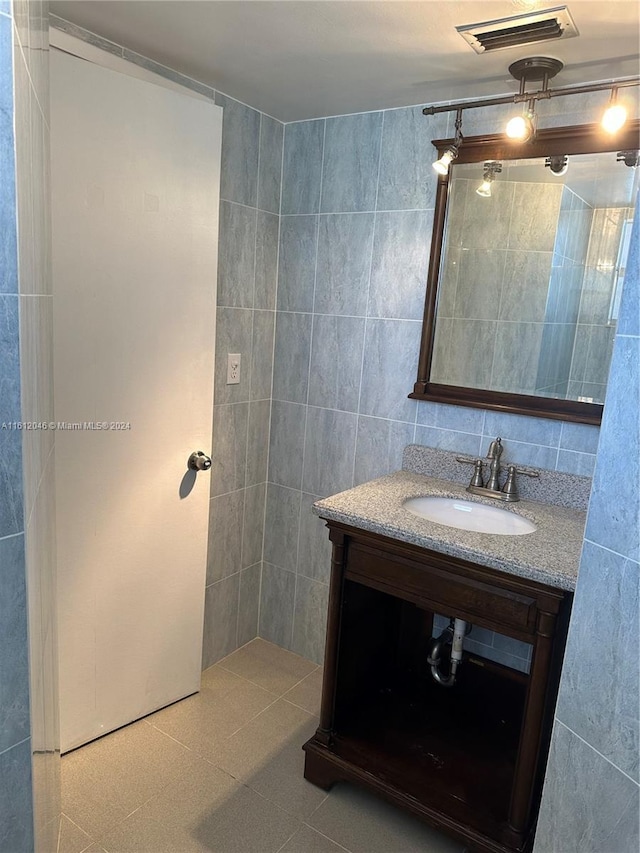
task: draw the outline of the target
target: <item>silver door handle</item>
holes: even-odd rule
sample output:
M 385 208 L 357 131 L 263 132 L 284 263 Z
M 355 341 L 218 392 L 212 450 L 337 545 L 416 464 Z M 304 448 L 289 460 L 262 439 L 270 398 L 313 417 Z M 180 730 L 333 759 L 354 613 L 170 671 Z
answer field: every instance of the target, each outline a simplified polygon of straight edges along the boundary
M 211 468 L 212 462 L 211 458 L 201 451 L 195 451 L 190 456 L 188 460 L 188 467 L 190 470 L 201 471 L 205 471 Z

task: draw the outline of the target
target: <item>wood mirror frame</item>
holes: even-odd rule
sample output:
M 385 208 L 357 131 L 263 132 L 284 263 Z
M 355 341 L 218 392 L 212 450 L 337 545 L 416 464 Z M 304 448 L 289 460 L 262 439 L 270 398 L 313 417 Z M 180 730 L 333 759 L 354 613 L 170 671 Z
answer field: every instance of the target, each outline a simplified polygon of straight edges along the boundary
M 438 175 L 434 218 L 417 380 L 410 398 L 590 424 L 600 424 L 604 405 L 578 401 L 440 384 L 430 382 L 442 248 L 444 243 L 449 183 L 449 175 Z M 569 155 L 637 150 L 640 146 L 640 120 L 629 121 L 613 138 L 604 132 L 600 124 L 553 128 L 538 131 L 533 141 L 520 143 L 509 140 L 502 134 L 489 135 L 465 138 L 454 163 L 467 163 L 540 158 L 555 155 Z M 454 140 L 432 140 L 439 158 Z

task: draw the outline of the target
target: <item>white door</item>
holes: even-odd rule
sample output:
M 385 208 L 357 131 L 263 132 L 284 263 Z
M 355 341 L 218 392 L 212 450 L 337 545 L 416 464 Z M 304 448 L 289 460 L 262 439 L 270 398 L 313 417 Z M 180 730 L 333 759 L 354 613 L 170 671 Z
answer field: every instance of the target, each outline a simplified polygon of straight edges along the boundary
M 208 472 L 187 473 L 187 460 L 192 451 L 211 453 L 221 110 L 210 104 L 52 50 L 51 59 L 51 102 L 55 409 L 57 421 L 74 425 L 56 432 L 59 643 L 62 751 L 71 749 L 198 690 L 200 679 L 210 482 Z

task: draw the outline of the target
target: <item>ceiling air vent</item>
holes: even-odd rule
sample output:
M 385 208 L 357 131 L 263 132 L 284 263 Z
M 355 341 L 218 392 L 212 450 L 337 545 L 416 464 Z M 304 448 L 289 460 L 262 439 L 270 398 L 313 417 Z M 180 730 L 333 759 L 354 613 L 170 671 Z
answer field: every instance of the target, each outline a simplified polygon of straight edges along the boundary
M 491 21 L 456 27 L 458 31 L 477 53 L 481 53 L 511 47 L 518 47 L 534 43 L 570 38 L 579 34 L 567 7 L 562 6 L 527 14 L 519 15 Z

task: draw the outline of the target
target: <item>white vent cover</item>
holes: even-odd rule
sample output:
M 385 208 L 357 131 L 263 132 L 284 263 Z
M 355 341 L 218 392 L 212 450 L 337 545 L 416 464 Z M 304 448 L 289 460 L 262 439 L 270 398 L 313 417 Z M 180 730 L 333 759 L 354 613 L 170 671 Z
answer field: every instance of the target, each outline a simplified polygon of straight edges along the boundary
M 456 29 L 478 54 L 495 50 L 547 41 L 553 41 L 578 36 L 579 34 L 567 6 L 561 6 L 526 14 L 480 23 L 456 27 Z

